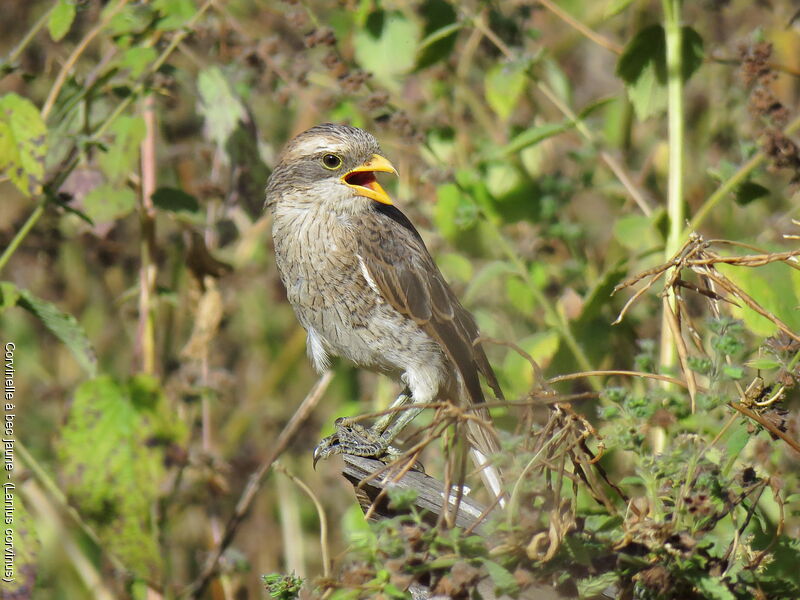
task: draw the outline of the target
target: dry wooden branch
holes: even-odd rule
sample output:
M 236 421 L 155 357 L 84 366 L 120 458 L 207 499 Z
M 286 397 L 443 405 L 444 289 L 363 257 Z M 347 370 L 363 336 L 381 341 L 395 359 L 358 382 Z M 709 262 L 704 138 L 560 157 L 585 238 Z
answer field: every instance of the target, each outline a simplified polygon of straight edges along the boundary
M 391 488 L 403 490 L 414 489 L 418 495 L 413 504 L 420 510 L 426 512 L 431 523 L 435 523 L 445 509 L 444 494 L 444 483 L 419 471 L 412 470 L 404 473 L 386 469 L 387 465 L 377 459 L 347 455 L 343 455 L 344 464 L 342 474 L 352 484 L 361 508 L 375 520 L 398 516 L 398 512 L 390 508 L 387 495 L 382 491 Z M 486 507 L 463 495 L 454 518 L 456 526 L 482 533 L 481 523 L 486 517 Z M 456 509 L 456 492 L 450 494 L 450 509 L 451 515 Z M 383 473 L 378 477 L 373 476 L 377 472 Z

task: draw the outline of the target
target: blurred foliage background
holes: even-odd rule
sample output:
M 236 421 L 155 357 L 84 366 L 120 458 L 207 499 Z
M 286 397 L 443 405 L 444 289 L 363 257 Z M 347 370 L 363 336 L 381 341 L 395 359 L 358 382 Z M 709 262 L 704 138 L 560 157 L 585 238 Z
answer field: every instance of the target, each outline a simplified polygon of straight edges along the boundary
M 620 324 L 611 325 L 631 293 L 610 294 L 626 277 L 662 263 L 681 247 L 690 231 L 783 252 L 797 245 L 783 236 L 797 234 L 800 153 L 792 135 L 800 118 L 800 38 L 794 2 L 703 0 L 682 6 L 671 0 L 423 1 L 260 2 L 253 0 L 4 0 L 0 40 L 0 158 L 1 338 L 15 343 L 16 584 L 3 590 L 6 598 L 175 597 L 193 580 L 220 537 L 243 488 L 317 378 L 305 356 L 305 337 L 285 299 L 271 253 L 263 189 L 278 152 L 290 136 L 323 121 L 347 122 L 373 132 L 401 175 L 387 184 L 397 204 L 418 227 L 447 278 L 488 337 L 516 343 L 550 375 L 609 368 L 681 374 L 663 324 L 659 283 L 634 304 Z M 759 349 L 777 327 L 743 305 L 725 309 L 744 324 L 707 326 L 709 300 L 686 290 L 685 307 L 700 325 L 693 366 L 710 389 L 690 415 L 687 398 L 656 394 L 659 386 L 617 378 L 580 379 L 559 389 L 588 395 L 575 407 L 609 438 L 608 470 L 622 477 L 644 465 L 624 453 L 663 451 L 685 465 L 681 435 L 722 443 L 722 464 L 758 464 L 758 476 L 797 490 L 798 454 L 745 421 L 725 404 L 756 375 L 793 382 L 796 348 L 786 341 L 778 358 Z M 275 572 L 320 575 L 318 512 L 300 488 L 274 472 L 257 495 L 205 598 L 264 598 L 259 574 Z M 331 553 L 340 560 L 366 525 L 333 461 L 311 468 L 311 450 L 339 416 L 382 409 L 398 391 L 391 382 L 340 363 L 316 410 L 294 438 L 280 462 L 320 496 L 329 520 Z M 791 331 L 800 331 L 800 275 L 784 263 L 757 268 L 719 268 Z M 494 344 L 489 354 L 509 399 L 524 399 L 537 382 L 527 360 L 511 349 Z M 800 499 L 784 497 L 783 517 L 767 496 L 761 533 L 783 528 L 786 561 L 800 558 Z M 668 129 L 669 86 L 678 81 L 683 140 Z M 796 399 L 789 390 L 782 426 L 787 436 L 799 439 Z M 666 46 L 680 30 L 679 77 L 670 75 Z M 516 413 L 499 409 L 498 427 L 513 432 Z M 632 408 L 625 393 L 645 399 Z M 435 452 L 425 464 L 436 471 Z

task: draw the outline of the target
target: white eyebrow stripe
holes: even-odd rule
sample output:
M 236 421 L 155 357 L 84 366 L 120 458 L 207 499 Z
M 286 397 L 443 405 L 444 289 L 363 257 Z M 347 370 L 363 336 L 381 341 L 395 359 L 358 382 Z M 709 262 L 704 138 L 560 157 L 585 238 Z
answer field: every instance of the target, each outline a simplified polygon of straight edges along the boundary
M 318 138 L 312 138 L 301 141 L 291 149 L 291 155 L 297 157 L 310 156 L 327 151 L 333 153 L 340 152 L 338 145 L 329 140 L 321 140 Z

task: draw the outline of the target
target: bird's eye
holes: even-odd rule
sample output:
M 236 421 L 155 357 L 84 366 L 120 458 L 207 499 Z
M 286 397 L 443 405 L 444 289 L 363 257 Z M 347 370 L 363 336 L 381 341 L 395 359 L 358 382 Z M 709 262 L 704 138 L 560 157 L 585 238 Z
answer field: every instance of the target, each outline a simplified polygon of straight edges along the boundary
M 338 156 L 334 154 L 325 154 L 322 158 L 322 163 L 325 168 L 330 170 L 334 170 L 339 168 L 342 164 L 342 159 Z

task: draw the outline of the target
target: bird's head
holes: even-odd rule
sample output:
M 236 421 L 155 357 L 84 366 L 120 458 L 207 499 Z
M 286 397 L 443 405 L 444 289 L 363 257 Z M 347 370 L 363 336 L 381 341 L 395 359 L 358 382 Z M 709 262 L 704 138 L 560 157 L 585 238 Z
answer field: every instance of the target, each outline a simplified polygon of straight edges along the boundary
M 323 203 L 333 211 L 350 213 L 368 209 L 371 202 L 392 204 L 390 197 L 378 183 L 376 173 L 398 173 L 391 163 L 382 156 L 379 145 L 372 135 L 355 127 L 327 123 L 316 126 L 297 135 L 286 145 L 268 182 L 266 203 L 268 207 L 286 203 L 303 206 Z

